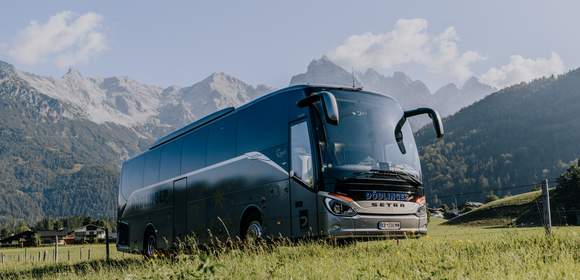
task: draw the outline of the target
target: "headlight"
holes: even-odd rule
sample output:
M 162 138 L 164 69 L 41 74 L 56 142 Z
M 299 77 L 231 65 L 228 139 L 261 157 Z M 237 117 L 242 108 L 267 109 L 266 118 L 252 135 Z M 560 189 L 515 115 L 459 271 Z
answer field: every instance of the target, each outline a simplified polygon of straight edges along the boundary
M 326 197 L 324 201 L 326 206 L 329 211 L 336 215 L 343 216 L 353 216 L 357 214 L 355 210 L 348 204 L 339 200 L 334 199 Z

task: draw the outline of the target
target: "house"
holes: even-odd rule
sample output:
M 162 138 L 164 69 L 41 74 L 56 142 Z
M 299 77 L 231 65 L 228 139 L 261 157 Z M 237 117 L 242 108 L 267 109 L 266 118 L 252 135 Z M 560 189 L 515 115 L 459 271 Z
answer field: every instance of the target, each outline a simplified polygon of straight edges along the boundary
M 78 228 L 73 231 L 75 243 L 79 244 L 86 243 L 105 242 L 105 228 L 90 224 L 82 227 Z
M 38 246 L 37 241 L 35 237 L 35 232 L 31 230 L 27 230 L 22 232 L 5 237 L 4 238 L 0 240 L 0 246 L 4 247 L 9 246 Z
M 41 244 L 54 244 L 58 237 L 58 244 L 61 245 L 65 245 L 64 238 L 67 234 L 66 230 L 47 230 L 37 231 L 36 233 L 38 234 L 40 241 Z
M 62 238 L 63 240 L 66 245 L 75 244 L 75 237 L 74 232 L 72 232 L 68 234 Z

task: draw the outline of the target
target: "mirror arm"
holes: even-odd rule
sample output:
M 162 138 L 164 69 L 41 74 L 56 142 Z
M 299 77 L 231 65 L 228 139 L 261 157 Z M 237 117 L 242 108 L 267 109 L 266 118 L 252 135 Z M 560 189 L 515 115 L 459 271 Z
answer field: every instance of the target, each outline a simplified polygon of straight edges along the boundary
M 397 143 L 402 154 L 406 154 L 406 149 L 404 145 L 403 138 L 402 128 L 404 124 L 405 124 L 407 119 L 405 115 L 398 121 L 398 122 L 395 128 L 395 139 Z
M 403 140 L 402 128 L 408 118 L 413 117 L 418 115 L 427 114 L 432 121 L 437 137 L 438 138 L 443 138 L 444 132 L 441 119 L 438 113 L 434 110 L 430 108 L 417 108 L 417 109 L 406 111 L 398 122 L 395 128 L 395 138 L 398 145 L 402 153 L 405 155 L 406 151 Z

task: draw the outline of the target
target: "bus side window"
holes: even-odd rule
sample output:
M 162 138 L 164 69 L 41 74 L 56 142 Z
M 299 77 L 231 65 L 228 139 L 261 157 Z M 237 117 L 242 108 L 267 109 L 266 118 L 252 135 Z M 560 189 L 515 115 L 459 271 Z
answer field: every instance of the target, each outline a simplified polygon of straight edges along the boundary
M 284 169 L 288 171 L 288 149 L 287 106 L 285 102 L 287 96 L 274 96 L 267 100 L 255 105 L 250 109 L 240 111 L 238 117 L 237 144 L 238 154 L 244 154 L 250 152 L 260 152 Z
M 153 150 L 146 153 L 145 156 L 144 180 L 143 185 L 148 186 L 153 184 L 159 182 L 159 175 L 160 155 L 160 151 L 158 148 Z
M 178 139 L 168 143 L 163 146 L 161 152 L 160 177 L 160 181 L 176 177 L 180 174 L 181 158 L 181 150 L 182 140 Z
M 306 121 L 296 124 L 291 127 L 291 160 L 292 170 L 295 176 L 302 180 L 308 187 L 313 187 L 313 175 L 312 152 L 310 142 L 310 138 Z
M 123 168 L 123 172 L 126 173 L 126 179 L 123 183 L 122 192 L 125 198 L 129 198 L 132 192 L 143 187 L 143 181 L 144 161 L 144 157 L 141 155 L 127 162 Z
M 189 172 L 195 170 L 202 168 L 206 166 L 206 144 L 207 128 L 202 128 L 199 130 L 197 130 L 185 136 L 183 140 L 182 146 L 181 165 L 181 175 Z
M 236 154 L 236 119 L 232 117 L 228 118 L 222 119 L 211 125 L 207 139 L 207 154 L 206 158 L 208 166 L 233 158 Z

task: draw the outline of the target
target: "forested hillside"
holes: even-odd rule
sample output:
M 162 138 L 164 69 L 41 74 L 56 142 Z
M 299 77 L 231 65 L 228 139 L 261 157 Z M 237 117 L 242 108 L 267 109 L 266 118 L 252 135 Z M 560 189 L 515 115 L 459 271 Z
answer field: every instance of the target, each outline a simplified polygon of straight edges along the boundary
M 13 219 L 37 220 L 47 215 L 68 215 L 83 214 L 97 216 L 112 215 L 115 209 L 112 205 L 116 196 L 113 190 L 116 186 L 118 164 L 121 150 L 131 153 L 138 152 L 145 143 L 132 131 L 114 124 L 98 124 L 82 118 L 77 119 L 64 117 L 68 109 L 66 105 L 50 97 L 41 94 L 17 77 L 11 65 L 0 63 L 0 224 L 10 223 Z
M 433 128 L 427 127 L 418 132 L 417 139 L 421 152 L 425 183 L 431 196 L 432 202 L 439 203 L 438 199 L 450 202 L 453 198 L 451 194 L 481 191 L 481 195 L 459 196 L 458 200 L 476 199 L 481 200 L 493 190 L 537 182 L 545 177 L 552 178 L 556 177 L 580 156 L 580 68 L 560 76 L 544 78 L 510 87 L 495 93 L 444 120 L 446 135 L 442 141 L 434 141 Z M 495 192 L 500 195 L 508 194 L 510 190 Z

